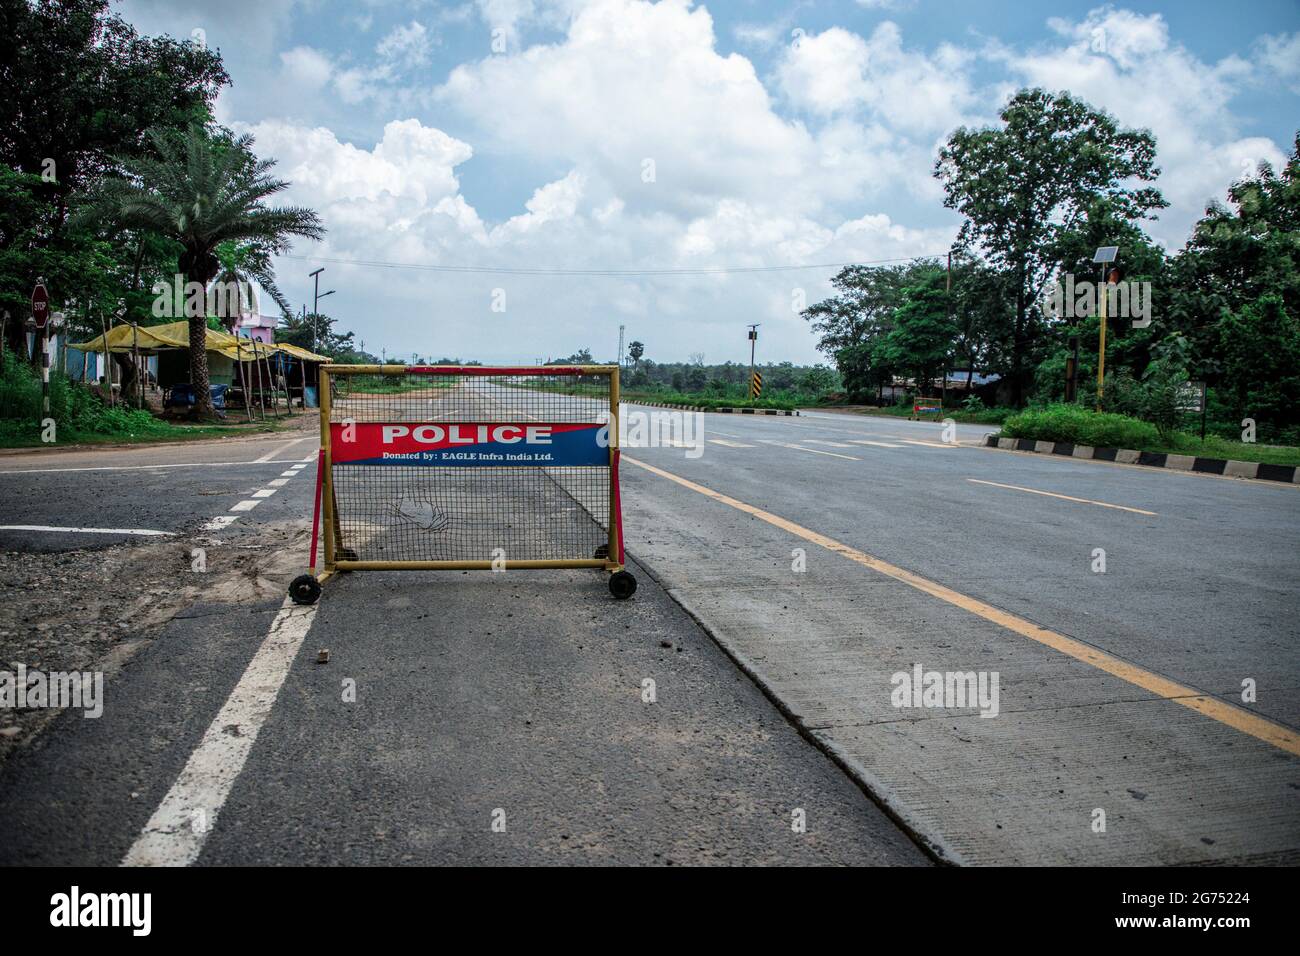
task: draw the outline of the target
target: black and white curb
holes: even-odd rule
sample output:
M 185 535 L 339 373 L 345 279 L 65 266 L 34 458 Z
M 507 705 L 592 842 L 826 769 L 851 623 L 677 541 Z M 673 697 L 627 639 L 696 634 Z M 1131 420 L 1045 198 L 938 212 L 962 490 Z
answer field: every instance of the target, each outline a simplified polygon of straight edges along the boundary
M 627 403 L 649 407 L 686 410 L 701 412 L 772 415 L 785 416 L 797 416 L 801 414 L 796 410 L 788 410 L 768 408 L 738 407 L 729 407 L 713 408 L 675 404 L 658 403 L 634 400 L 629 399 Z
M 1234 477 L 1300 484 L 1300 470 L 1295 466 L 1140 451 L 1129 449 L 1105 448 L 1062 442 L 1038 441 L 1030 439 L 1006 438 L 991 434 L 986 437 L 986 446 L 1007 450 L 1055 455 L 1090 460 L 1096 460 Z

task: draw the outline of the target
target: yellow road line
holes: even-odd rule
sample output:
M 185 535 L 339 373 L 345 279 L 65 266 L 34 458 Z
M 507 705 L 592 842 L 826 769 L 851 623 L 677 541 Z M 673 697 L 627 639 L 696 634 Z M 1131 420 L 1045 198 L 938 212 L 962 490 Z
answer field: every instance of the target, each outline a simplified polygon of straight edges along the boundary
M 1018 486 L 976 479 L 968 478 L 967 481 L 971 482 L 1057 498 L 1080 503 L 1084 503 L 1151 516 L 1159 516 L 1156 512 L 1125 506 L 1049 492 Z
M 623 460 L 698 493 L 750 515 L 880 573 L 1100 670 L 1164 699 L 1181 705 L 1296 756 L 1300 756 L 1300 735 L 1290 729 L 1106 653 L 1085 643 L 1050 630 L 898 567 L 785 519 L 681 477 L 624 455 Z

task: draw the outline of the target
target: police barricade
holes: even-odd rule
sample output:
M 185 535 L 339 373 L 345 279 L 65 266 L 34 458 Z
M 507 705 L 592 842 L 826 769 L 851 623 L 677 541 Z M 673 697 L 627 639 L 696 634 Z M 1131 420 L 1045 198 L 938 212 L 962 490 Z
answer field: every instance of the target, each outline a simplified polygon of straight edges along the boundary
M 620 600 L 635 592 L 636 579 L 624 569 L 618 442 L 619 379 L 617 366 L 542 366 L 538 367 L 322 365 L 320 391 L 321 443 L 309 573 L 294 579 L 289 593 L 297 603 L 313 604 L 325 579 L 339 571 L 591 568 L 609 572 L 609 590 Z M 317 565 L 318 538 L 323 537 L 323 560 Z

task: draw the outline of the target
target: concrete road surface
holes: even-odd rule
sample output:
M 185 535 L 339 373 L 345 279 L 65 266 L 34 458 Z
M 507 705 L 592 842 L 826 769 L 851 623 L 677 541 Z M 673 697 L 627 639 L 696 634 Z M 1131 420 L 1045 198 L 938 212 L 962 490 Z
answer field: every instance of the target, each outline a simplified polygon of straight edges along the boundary
M 629 603 L 612 602 L 595 572 L 355 573 L 327 582 L 321 603 L 308 610 L 283 603 L 277 590 L 303 566 L 316 444 L 280 441 L 0 458 L 10 502 L 0 528 L 0 547 L 35 560 L 146 549 L 139 531 L 164 532 L 179 545 L 203 544 L 223 569 L 145 636 L 127 664 L 110 676 L 104 716 L 94 721 L 69 712 L 16 748 L 0 771 L 0 862 L 185 863 L 925 863 L 1274 863 L 1300 860 L 1300 626 L 1297 622 L 1299 488 L 980 448 L 984 427 L 959 426 L 951 443 L 936 424 L 815 412 L 797 418 L 705 415 L 703 439 L 624 448 L 623 499 L 628 550 L 641 586 Z M 12 653 L 58 655 L 58 642 L 16 642 Z M 624 421 L 663 410 L 625 406 Z
M 985 428 L 958 427 L 958 445 L 946 444 L 938 424 L 813 413 L 800 418 L 708 415 L 702 456 L 669 446 L 626 450 L 627 536 L 640 560 L 820 741 L 946 858 L 969 863 L 1171 863 L 1300 859 L 1300 624 L 1298 620 L 1300 501 L 1297 488 L 977 448 Z M 932 673 L 999 681 L 996 714 L 968 699 L 911 694 Z

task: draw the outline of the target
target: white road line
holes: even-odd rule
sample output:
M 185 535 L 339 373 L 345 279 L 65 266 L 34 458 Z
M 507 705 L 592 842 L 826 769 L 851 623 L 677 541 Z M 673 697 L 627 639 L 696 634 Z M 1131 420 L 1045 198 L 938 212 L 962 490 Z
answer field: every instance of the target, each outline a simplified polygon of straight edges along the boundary
M 261 463 L 270 460 L 287 449 L 304 441 L 311 440 L 314 436 L 307 436 L 290 441 L 268 453 L 261 458 L 256 459 L 254 463 Z
M 860 461 L 861 459 L 856 457 L 844 455 L 833 452 L 827 452 L 816 449 L 811 449 L 800 445 L 767 439 L 759 439 L 763 443 L 806 452 L 849 460 Z
M 845 443 L 826 440 L 810 439 L 801 439 L 801 441 L 812 444 L 817 444 L 831 447 L 842 448 L 847 448 L 851 446 Z
M 173 532 L 145 529 L 129 529 L 105 528 L 44 526 L 33 525 L 5 525 L 0 527 L 0 531 L 23 531 L 65 533 L 82 533 L 128 535 L 145 536 L 176 536 Z
M 952 444 L 903 439 L 898 440 L 906 444 L 947 449 L 958 447 Z
M 218 515 L 200 527 L 203 531 L 217 531 L 222 530 L 237 521 L 239 516 L 232 514 Z
M 274 495 L 279 490 L 276 488 L 267 488 L 263 489 L 260 489 L 252 494 L 251 498 L 265 499 Z
M 738 448 L 752 448 L 756 446 L 723 439 L 708 439 L 709 442 L 727 447 Z
M 298 474 L 298 471 L 294 469 L 290 469 L 282 473 L 280 477 L 283 478 L 291 478 Z
M 39 474 L 108 471 L 155 470 L 162 469 L 245 466 L 253 464 L 286 464 L 298 461 L 299 460 L 270 460 L 199 463 L 163 464 L 128 466 L 106 466 L 32 469 L 14 469 L 0 471 L 0 475 Z
M 272 709 L 293 662 L 313 622 L 317 606 L 298 606 L 286 598 L 269 632 L 219 713 L 208 727 L 200 743 L 122 862 L 123 866 L 187 866 L 196 860 L 247 760 L 260 730 Z
M 232 512 L 245 512 L 250 511 L 260 503 L 260 500 L 252 499 L 249 499 L 238 502 L 229 509 Z
M 268 487 L 273 488 L 278 488 L 286 485 L 292 476 L 287 477 L 283 477 L 268 482 Z
M 899 444 L 881 442 L 877 441 L 848 439 L 850 443 L 855 444 L 888 448 L 900 448 L 903 446 Z

